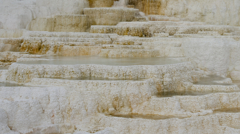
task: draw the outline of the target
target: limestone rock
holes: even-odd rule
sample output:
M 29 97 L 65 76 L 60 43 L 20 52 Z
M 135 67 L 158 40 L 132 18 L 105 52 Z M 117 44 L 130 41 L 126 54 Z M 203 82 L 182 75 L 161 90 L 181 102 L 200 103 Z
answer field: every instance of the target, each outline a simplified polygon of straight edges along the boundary
M 43 17 L 55 15 L 62 14 L 82 14 L 84 8 L 89 7 L 89 3 L 88 0 L 36 0 L 36 5 L 37 7 L 36 12 L 38 17 Z
M 239 12 L 240 2 L 236 0 L 142 0 L 0 0 L 0 130 L 0 134 L 148 134 L 240 134 L 240 43 Z
M 137 9 L 119 8 L 85 8 L 84 10 L 84 14 L 88 16 L 89 16 L 89 23 L 92 25 L 115 25 L 119 23 L 119 22 L 126 21 L 130 21 L 134 20 L 135 15 L 138 11 Z
M 163 15 L 171 17 L 178 17 L 186 19 L 192 21 L 198 21 L 205 22 L 213 24 L 219 24 L 232 25 L 239 26 L 239 16 L 238 12 L 239 8 L 239 1 L 231 1 L 225 0 L 223 1 L 213 0 L 210 2 L 207 0 L 200 1 L 188 0 L 183 1 L 173 0 L 141 0 L 129 0 L 129 5 L 133 5 L 141 11 L 142 11 L 149 15 Z
M 83 12 L 83 8 L 89 7 L 89 4 L 87 0 L 32 0 L 20 0 L 22 1 L 14 0 L 8 0 L 10 1 L 1 0 L 0 20 L 1 26 L 4 29 L 25 29 L 27 26 L 33 19 L 38 18 L 43 18 L 49 16 L 60 14 L 82 14 Z
M 230 74 L 232 79 L 235 80 L 240 80 L 240 71 L 232 71 L 231 74 Z
M 115 0 L 89 0 L 89 5 L 91 8 L 98 7 L 112 7 L 114 3 Z
M 20 134 L 17 132 L 15 132 L 11 130 L 10 129 L 8 126 L 8 116 L 5 110 L 4 109 L 0 109 L 0 134 Z
M 25 0 L 21 1 L 15 0 L 8 0 L 10 1 L 1 0 L 0 3 L 1 3 L 0 10 L 0 20 L 3 29 L 25 29 L 28 24 L 34 17 L 33 11 L 34 9 L 34 1 L 30 0 Z
M 224 40 L 218 39 L 214 39 L 208 38 L 207 40 L 203 40 L 198 38 L 192 39 L 186 39 L 186 40 L 183 44 L 184 50 L 187 57 L 192 61 L 200 68 L 203 70 L 204 70 L 213 74 L 217 74 L 222 75 L 226 74 L 227 70 L 228 70 L 230 55 L 230 45 L 226 42 Z
M 38 31 L 61 32 L 86 32 L 89 27 L 88 21 L 88 17 L 84 15 L 57 15 L 52 18 L 38 18 L 30 22 L 27 29 L 33 31 Z

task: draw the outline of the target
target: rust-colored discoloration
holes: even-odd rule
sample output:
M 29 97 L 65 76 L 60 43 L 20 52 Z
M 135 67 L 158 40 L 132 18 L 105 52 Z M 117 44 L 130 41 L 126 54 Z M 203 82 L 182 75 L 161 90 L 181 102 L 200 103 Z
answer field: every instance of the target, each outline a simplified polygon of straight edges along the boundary
M 21 46 L 20 52 L 29 52 L 31 54 L 45 54 L 50 50 L 51 46 L 51 45 L 46 42 L 44 44 L 43 41 L 39 40 L 38 41 L 34 41 L 24 40 L 24 41 Z
M 40 49 L 38 53 L 41 54 L 45 54 L 49 51 L 50 47 L 50 45 L 48 44 L 41 44 L 41 45 Z
M 114 3 L 114 1 L 117 1 L 115 0 L 87 0 L 89 1 L 89 5 L 91 8 L 98 7 L 112 7 Z
M 127 4 L 131 5 L 136 8 L 143 12 L 147 15 L 163 15 L 161 5 L 161 0 L 129 0 L 129 3 Z
M 64 51 L 63 50 L 63 45 L 60 45 L 58 48 L 58 52 Z
M 28 52 L 31 54 L 46 54 L 50 51 L 51 51 L 50 53 L 63 56 L 71 56 L 90 55 L 97 55 L 99 54 L 101 50 L 101 46 L 97 45 L 98 46 L 91 46 L 92 43 L 88 42 L 82 43 L 83 44 L 69 43 L 63 43 L 51 42 L 39 40 L 25 40 L 22 44 L 21 48 L 21 52 Z M 109 40 L 97 40 L 97 39 L 93 41 L 97 43 L 98 44 L 108 44 L 109 42 Z M 81 46 L 78 46 L 79 45 Z
M 39 41 L 35 41 L 31 42 L 27 40 L 26 40 L 22 43 L 21 47 L 20 52 L 29 52 L 31 54 L 38 54 L 40 51 L 42 47 L 42 41 L 41 40 Z
M 20 50 L 21 46 L 22 42 L 23 44 L 23 39 L 16 38 L 10 39 L 6 38 L 8 39 L 0 39 L 0 40 L 3 44 L 4 45 L 0 50 L 2 52 L 7 51 L 11 51 L 18 52 Z
M 53 52 L 56 53 L 58 52 L 58 46 L 56 44 L 53 48 Z

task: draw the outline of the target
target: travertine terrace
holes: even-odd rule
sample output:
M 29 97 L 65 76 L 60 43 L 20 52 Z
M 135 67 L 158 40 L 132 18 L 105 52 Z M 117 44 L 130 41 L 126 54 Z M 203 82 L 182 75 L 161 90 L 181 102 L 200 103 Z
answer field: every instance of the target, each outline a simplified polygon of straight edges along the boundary
M 134 134 L 240 134 L 240 11 L 240 1 L 236 0 L 113 0 L 0 0 L 0 134 Z

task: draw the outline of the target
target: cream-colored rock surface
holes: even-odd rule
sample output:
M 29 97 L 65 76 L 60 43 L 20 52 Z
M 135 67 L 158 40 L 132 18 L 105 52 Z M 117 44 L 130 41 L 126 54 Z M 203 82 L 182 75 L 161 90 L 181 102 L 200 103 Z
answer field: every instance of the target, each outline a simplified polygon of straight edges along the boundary
M 6 81 L 7 74 L 8 72 L 7 68 L 6 68 L 2 70 L 0 70 L 0 81 L 2 82 Z
M 187 40 L 183 43 L 183 47 L 186 55 L 192 61 L 201 69 L 213 74 L 224 75 L 226 75 L 230 62 L 230 55 L 231 47 L 229 43 L 228 42 L 221 39 L 208 38 L 204 40 L 200 38 L 194 38 L 190 39 L 185 39 Z
M 36 11 L 39 17 L 44 17 L 53 15 L 62 14 L 82 14 L 84 8 L 89 7 L 89 3 L 88 0 L 36 0 L 37 10 L 38 11 Z
M 58 32 L 85 32 L 88 30 L 89 26 L 88 17 L 84 15 L 57 15 L 53 17 L 42 18 L 38 18 L 31 21 L 27 28 L 28 30 L 35 31 L 41 31 Z
M 240 71 L 232 71 L 231 74 L 230 74 L 232 79 L 235 80 L 240 80 Z
M 188 116 L 193 116 L 197 114 L 202 114 L 204 115 L 209 114 L 209 110 L 215 110 L 223 108 L 238 108 L 239 106 L 234 103 L 238 103 L 238 99 L 239 93 L 230 93 L 233 92 L 237 92 L 240 90 L 237 85 L 216 85 L 211 87 L 202 85 L 193 85 L 190 90 L 186 88 L 181 92 L 188 91 L 196 91 L 197 88 L 199 93 L 206 93 L 211 95 L 193 96 L 188 96 L 164 97 L 163 98 L 153 97 L 156 93 L 157 85 L 153 80 L 139 81 L 132 81 L 110 80 L 112 81 L 84 80 L 79 81 L 71 80 L 57 80 L 59 79 L 34 78 L 28 85 L 56 86 L 60 86 L 69 87 L 73 89 L 77 88 L 81 91 L 93 91 L 98 92 L 102 101 L 102 108 L 111 113 L 110 109 L 113 108 L 114 112 L 133 114 L 145 114 L 166 115 L 176 115 L 185 117 Z M 104 104 L 105 103 L 114 101 L 118 101 L 111 104 Z M 209 102 L 210 98 L 216 100 L 213 102 Z M 174 91 L 178 92 L 178 88 Z M 101 87 L 106 87 L 102 90 Z M 227 92 L 225 93 L 218 93 L 220 92 Z M 195 102 L 194 100 L 200 100 Z M 217 99 L 220 102 L 216 102 Z M 190 103 L 196 102 L 193 104 L 190 104 Z M 229 105 L 233 102 L 234 104 Z M 191 107 L 190 105 L 195 105 Z M 111 92 L 111 94 L 107 93 Z M 213 92 L 214 94 L 210 94 Z
M 99 81 L 97 80 L 91 80 L 93 81 L 87 80 L 78 81 L 70 80 L 61 80 L 41 78 L 35 78 L 29 83 L 27 84 L 32 86 L 36 85 L 49 86 L 63 86 L 70 90 L 73 90 L 78 89 L 79 92 L 94 92 L 98 94 L 99 96 L 98 104 L 98 108 L 99 112 L 111 113 L 114 112 L 121 112 L 125 113 L 132 112 L 139 105 L 150 99 L 152 95 L 156 94 L 157 90 L 155 89 L 157 88 L 155 83 L 153 80 L 139 81 L 132 81 L 110 80 L 112 81 L 104 80 Z
M 14 52 L 0 52 L 0 67 L 9 67 L 12 63 L 17 61 L 18 58 L 39 58 L 42 56 L 40 55 L 29 55 L 28 53 Z
M 235 0 L 211 0 L 127 0 L 0 0 L 0 134 L 159 134 L 240 134 L 240 53 L 239 2 Z
M 116 25 L 117 26 L 112 26 L 109 24 L 111 26 L 101 26 L 95 25 L 97 26 L 91 26 L 91 28 L 90 32 L 95 33 L 116 33 L 120 35 L 126 35 L 144 37 L 151 37 L 155 35 L 153 34 L 165 33 L 171 35 L 171 36 L 177 34 L 198 34 L 198 32 L 205 31 L 216 32 L 222 35 L 233 32 L 238 30 L 235 27 L 222 25 L 205 25 L 204 23 L 198 22 L 181 21 L 177 22 L 173 21 L 149 21 L 145 22 L 121 22 Z
M 56 18 L 52 18 L 48 17 L 50 18 L 37 18 L 33 20 L 28 24 L 27 29 L 31 31 L 54 31 L 55 24 L 54 26 L 54 24 L 56 20 L 54 19 Z
M 188 133 L 186 134 L 197 133 L 205 134 L 209 133 L 212 134 L 216 133 L 223 134 L 231 133 L 235 134 L 239 133 L 238 125 L 237 125 L 239 121 L 239 114 L 233 114 L 227 113 L 225 114 L 220 114 L 205 116 L 194 117 L 186 119 L 180 119 L 176 118 L 163 120 L 159 120 L 137 119 L 132 119 L 113 117 L 101 116 L 101 121 L 100 121 L 103 127 L 109 127 L 116 128 L 115 132 L 122 133 L 129 133 L 133 134 L 142 133 L 182 133 L 180 134 Z M 118 124 L 115 123 L 118 122 Z
M 222 0 L 224 1 L 213 0 L 209 2 L 208 0 L 197 1 L 193 0 L 186 0 L 182 1 L 174 0 L 134 0 L 129 2 L 130 5 L 133 5 L 141 11 L 145 12 L 146 14 L 153 15 L 165 15 L 171 17 L 177 17 L 192 21 L 199 21 L 214 24 L 234 25 L 239 26 L 239 12 L 238 14 L 239 6 L 239 1 L 234 1 Z
M 34 15 L 32 11 L 34 10 L 35 2 L 36 1 L 28 0 L 19 1 L 17 0 L 8 0 L 10 1 L 1 0 L 0 3 L 1 3 L 0 12 L 0 20 L 3 29 L 25 29 L 27 25 L 34 17 Z
M 89 2 L 86 0 L 22 0 L 20 1 L 16 0 L 12 0 L 4 1 L 6 0 L 1 0 L 0 20 L 1 28 L 6 29 L 25 29 L 28 24 L 34 19 L 39 18 L 43 18 L 49 16 L 60 14 L 82 14 L 83 12 L 83 8 L 89 7 Z
M 0 134 L 20 134 L 18 132 L 14 132 L 11 130 L 10 129 L 8 126 L 8 116 L 5 110 L 4 109 L 0 109 Z
M 137 58 L 142 57 L 142 58 L 151 57 L 157 57 L 159 56 L 159 52 L 157 50 L 145 49 L 102 49 L 100 54 L 99 55 L 99 56 L 106 57 L 115 58 L 113 57 L 118 58 L 122 58 L 120 57 L 125 58 L 132 57 L 133 59 L 133 57 Z
M 17 52 L 19 51 L 21 47 L 21 42 L 22 44 L 23 40 L 22 38 L 1 38 L 0 41 L 0 52 L 11 51 Z
M 88 16 L 89 16 L 89 23 L 92 25 L 115 25 L 119 23 L 120 22 L 129 21 L 133 21 L 135 17 L 135 15 L 138 11 L 137 9 L 125 8 L 85 8 L 84 10 L 84 14 Z
M 54 31 L 59 32 L 86 32 L 86 30 L 87 30 L 89 26 L 88 21 L 88 16 L 84 15 L 60 15 L 56 16 L 56 19 Z
M 116 134 L 114 130 L 113 129 L 113 128 L 108 127 L 103 130 L 99 131 L 93 134 Z M 88 132 L 83 131 L 79 131 L 74 133 L 72 134 L 91 134 Z
M 209 6 L 205 6 L 206 1 L 200 1 L 186 0 L 185 2 L 181 2 L 174 0 L 166 1 L 160 0 L 154 1 L 140 0 L 135 1 L 129 1 L 129 4 L 136 5 L 134 6 L 147 14 L 153 14 L 164 15 L 172 17 L 184 18 L 191 21 L 199 21 L 206 22 L 212 24 L 218 24 L 233 25 L 238 26 L 239 24 L 238 5 L 240 4 L 236 1 L 230 1 L 224 0 L 223 2 L 213 1 L 207 4 Z M 0 27 L 6 29 L 25 29 L 28 24 L 34 19 L 39 18 L 43 18 L 49 16 L 60 14 L 82 14 L 84 8 L 91 7 L 111 7 L 114 1 L 112 0 L 105 1 L 99 0 L 63 0 L 37 0 L 33 1 L 29 0 L 24 0 L 20 1 L 14 0 L 10 0 L 6 1 L 2 0 L 1 2 Z M 180 5 L 182 6 L 175 6 Z
M 14 88 L 11 87 L 7 88 L 1 88 L 1 100 L 0 105 L 8 114 L 9 121 L 8 122 L 9 126 L 14 130 L 23 133 L 33 133 L 39 129 L 46 133 L 51 133 L 51 126 L 56 125 L 56 127 L 59 127 L 57 131 L 64 133 L 70 131 L 71 134 L 74 130 L 70 127 L 66 127 L 59 125 L 69 122 L 81 122 L 81 120 L 84 120 L 84 116 L 90 115 L 90 113 L 94 114 L 97 110 L 97 108 L 93 102 L 97 100 L 90 99 L 86 93 L 80 95 L 76 98 L 72 98 L 73 103 L 75 99 L 75 104 L 68 104 L 70 98 L 67 97 L 69 92 L 63 88 L 59 87 L 40 88 L 34 87 L 18 87 Z M 92 100 L 82 104 L 78 103 L 81 99 Z M 71 117 L 71 113 L 75 113 L 79 113 L 79 115 L 75 115 Z M 77 95 L 76 92 L 69 93 Z M 88 110 L 83 107 L 88 106 Z M 66 129 L 65 131 L 60 129 Z M 84 98 L 80 96 L 85 96 Z M 70 113 L 68 116 L 68 111 Z M 13 98 L 9 97 L 12 96 Z
M 91 8 L 100 7 L 112 7 L 114 3 L 115 0 L 87 0 L 89 1 L 89 5 Z
M 27 30 L 23 29 L 16 29 L 12 30 L 6 29 L 0 29 L 0 38 L 11 38 L 9 39 L 14 38 L 21 38 L 23 35 Z
M 191 82 L 195 81 L 197 72 L 194 70 L 192 65 L 188 62 L 181 63 L 165 65 L 147 65 L 125 66 L 118 66 L 102 65 L 94 64 L 64 65 L 38 65 L 18 64 L 14 64 L 10 66 L 7 80 L 14 81 L 20 83 L 30 82 L 34 78 L 43 78 L 41 77 L 48 78 L 54 77 L 63 78 L 67 78 L 90 77 L 106 78 L 115 79 L 130 79 L 155 78 L 158 85 L 158 90 L 160 91 L 164 89 L 178 90 L 182 90 L 188 87 L 183 82 Z
M 1 52 L 0 55 L 0 61 L 5 62 L 16 62 L 18 58 L 39 58 L 43 56 L 39 55 L 31 55 L 27 53 L 15 52 Z
M 91 55 L 98 55 L 101 51 L 101 45 L 106 44 L 111 44 L 113 39 L 118 35 L 110 34 L 93 34 L 89 33 L 73 32 L 34 32 L 30 31 L 32 32 L 27 32 L 23 35 L 27 38 L 24 38 L 20 51 L 24 52 L 28 52 L 34 54 L 42 54 L 53 55 L 55 54 L 65 56 L 72 56 Z
M 78 81 L 41 79 L 35 79 L 30 83 L 34 85 L 38 84 L 47 86 L 48 85 L 54 85 L 63 86 L 67 89 L 56 87 L 49 87 L 47 88 L 43 87 L 39 88 L 35 87 L 31 87 L 1 88 L 0 98 L 7 101 L 1 101 L 0 106 L 7 111 L 10 116 L 9 121 L 11 128 L 20 132 L 35 132 L 39 131 L 46 132 L 68 132 L 73 133 L 75 129 L 71 127 L 66 127 L 66 125 L 53 126 L 49 124 L 70 123 L 76 125 L 76 126 L 82 123 L 86 123 L 82 115 L 90 114 L 95 115 L 94 119 L 97 119 L 96 114 L 102 110 L 106 113 L 112 106 L 116 111 L 130 114 L 137 113 L 141 115 L 146 113 L 156 115 L 163 115 L 167 116 L 174 115 L 177 117 L 184 117 L 187 122 L 192 119 L 197 121 L 201 117 L 195 117 L 199 115 L 207 115 L 212 113 L 212 110 L 224 108 L 238 108 L 239 94 L 233 93 L 229 94 L 225 93 L 220 93 L 202 96 L 191 97 L 187 96 L 166 98 L 158 98 L 150 97 L 142 104 L 140 100 L 144 101 L 142 97 L 147 97 L 152 95 L 146 94 L 142 91 L 152 88 L 146 87 L 139 82 L 125 83 L 128 88 L 122 88 L 127 91 L 118 88 L 117 81 L 83 81 L 79 83 Z M 92 120 L 98 124 L 99 123 L 105 127 L 113 127 L 115 132 L 119 132 L 119 127 L 115 126 L 108 126 L 109 122 L 110 121 L 102 122 L 104 118 L 108 118 L 110 117 L 101 117 L 101 122 Z M 121 119 L 128 121 L 136 121 L 141 120 L 142 123 L 155 120 L 139 119 L 131 119 L 116 117 L 112 117 L 113 120 L 117 119 L 119 124 Z M 138 93 L 138 89 L 132 87 L 137 86 L 137 84 L 142 93 L 137 99 Z M 83 100 L 85 107 L 80 107 L 82 106 L 77 104 Z M 130 95 L 129 99 L 120 99 L 121 97 Z M 30 112 L 18 108 L 23 107 L 26 109 L 31 108 Z M 160 121 L 161 122 L 175 120 L 174 118 Z M 127 110 L 127 105 L 130 105 L 132 111 Z M 133 129 L 129 129 L 130 133 L 135 133 Z M 16 122 L 27 122 L 21 125 Z M 73 109 L 69 113 L 63 111 L 70 111 L 66 109 Z M 87 108 L 87 113 L 83 114 L 86 108 Z M 233 115 L 235 121 L 239 120 Z M 40 127 L 42 122 L 45 127 Z M 194 116 L 189 119 L 185 117 Z M 147 131 L 144 128 L 140 131 Z M 183 120 L 177 119 L 181 122 Z M 105 87 L 102 89 L 99 87 Z M 105 97 L 101 94 L 105 94 Z M 101 84 L 105 83 L 104 86 Z M 152 90 L 154 93 L 154 88 Z M 54 108 L 54 113 L 52 110 Z M 20 114 L 15 114 L 16 112 Z M 221 114 L 220 116 L 225 116 Z M 152 125 L 151 123 L 147 125 Z M 127 102 L 127 100 L 131 101 Z
M 185 56 L 184 49 L 182 47 L 182 43 L 175 41 L 157 41 L 155 42 L 144 42 L 141 44 L 145 47 L 144 48 L 150 49 L 157 50 L 159 51 L 159 57 L 181 57 Z
M 55 54 L 65 56 L 71 56 L 90 55 L 96 55 L 100 53 L 101 47 L 100 45 L 103 44 L 108 44 L 112 42 L 112 41 L 109 37 L 107 38 L 80 38 L 76 37 L 72 38 L 45 37 L 41 38 L 33 38 L 25 39 L 21 46 L 20 52 L 28 52 L 32 54 L 42 54 L 53 55 Z

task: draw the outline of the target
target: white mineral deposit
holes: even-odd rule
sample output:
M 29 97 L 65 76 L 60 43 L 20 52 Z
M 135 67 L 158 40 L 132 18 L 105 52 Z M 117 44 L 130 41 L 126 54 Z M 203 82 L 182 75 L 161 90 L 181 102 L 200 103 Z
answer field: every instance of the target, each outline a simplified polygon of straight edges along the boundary
M 240 0 L 234 0 L 89 0 L 0 0 L 0 134 L 240 134 L 240 11 Z

